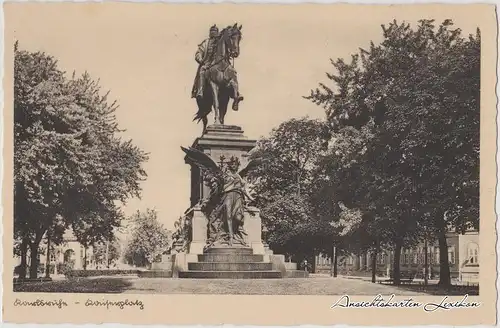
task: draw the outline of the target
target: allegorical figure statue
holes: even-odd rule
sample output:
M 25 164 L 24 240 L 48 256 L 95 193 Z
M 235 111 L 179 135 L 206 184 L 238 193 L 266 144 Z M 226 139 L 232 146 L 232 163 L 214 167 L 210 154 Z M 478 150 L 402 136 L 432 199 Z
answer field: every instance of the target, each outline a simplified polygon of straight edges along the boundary
M 224 165 L 219 166 L 207 155 L 193 148 L 182 148 L 190 160 L 202 170 L 206 181 L 210 188 L 210 194 L 208 198 L 202 201 L 202 210 L 208 218 L 208 232 L 207 247 L 222 245 L 226 245 L 231 246 L 235 245 L 248 246 L 246 240 L 246 233 L 244 227 L 244 219 L 245 209 L 249 201 L 254 201 L 248 190 L 248 185 L 244 178 L 248 172 L 261 162 L 258 160 L 253 160 L 248 163 L 246 167 L 238 171 L 240 164 L 238 159 L 233 157 Z
M 225 28 L 219 32 L 217 26 L 213 25 L 209 31 L 209 37 L 198 45 L 195 57 L 198 67 L 192 90 L 192 97 L 196 99 L 198 106 L 198 111 L 194 119 L 203 122 L 205 132 L 208 122 L 207 115 L 214 109 L 215 124 L 223 124 L 227 110 L 229 99 L 233 99 L 232 109 L 236 111 L 239 109 L 239 103 L 245 98 L 240 94 L 236 71 L 234 67 L 234 58 L 238 58 L 240 51 L 239 44 L 242 37 L 241 31 L 242 27 L 236 24 Z

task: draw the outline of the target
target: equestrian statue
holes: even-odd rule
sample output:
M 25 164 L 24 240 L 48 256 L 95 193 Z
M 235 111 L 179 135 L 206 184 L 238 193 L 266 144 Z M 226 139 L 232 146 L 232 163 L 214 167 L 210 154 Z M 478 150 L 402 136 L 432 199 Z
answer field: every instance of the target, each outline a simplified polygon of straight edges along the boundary
M 240 103 L 244 98 L 239 89 L 237 78 L 237 73 L 234 67 L 234 59 L 238 57 L 240 52 L 239 45 L 242 38 L 241 26 L 235 25 L 224 28 L 220 33 L 216 25 L 210 27 L 209 34 L 209 38 L 198 45 L 198 49 L 195 55 L 195 59 L 199 66 L 197 72 L 192 90 L 192 98 L 196 99 L 198 107 L 198 111 L 195 116 L 194 120 L 203 122 L 203 134 L 206 130 L 208 121 L 207 115 L 211 112 L 213 107 L 215 117 L 214 122 L 217 125 L 223 125 L 230 97 L 233 99 L 232 110 L 237 111 Z

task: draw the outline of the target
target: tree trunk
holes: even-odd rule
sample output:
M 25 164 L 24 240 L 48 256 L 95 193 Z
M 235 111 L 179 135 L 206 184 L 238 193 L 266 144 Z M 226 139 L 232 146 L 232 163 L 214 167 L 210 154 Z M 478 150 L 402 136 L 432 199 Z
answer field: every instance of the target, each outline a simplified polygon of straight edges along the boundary
M 55 255 L 54 270 L 54 275 L 58 276 L 58 263 L 59 253 L 60 255 L 59 251 L 55 251 Z
M 38 268 L 39 262 L 38 258 L 39 250 L 39 246 L 42 239 L 45 234 L 46 230 L 43 228 L 36 233 L 34 242 L 30 242 L 30 255 L 31 259 L 30 264 L 30 278 L 34 279 L 38 278 Z
M 21 260 L 19 273 L 19 277 L 20 279 L 24 279 L 26 278 L 27 268 L 27 257 L 28 245 L 29 241 L 25 238 L 24 237 L 20 246 L 21 254 Z
M 334 259 L 336 250 L 335 248 L 335 244 L 333 244 L 332 248 L 331 259 L 330 272 L 330 276 L 333 277 L 334 265 Z
M 87 246 L 84 246 L 84 257 L 83 270 L 86 270 L 87 268 Z
M 424 285 L 427 286 L 428 284 L 429 269 L 428 258 L 428 249 L 427 238 L 425 238 L 424 243 Z
M 376 260 L 377 262 L 377 249 L 374 249 L 371 255 L 371 260 L 372 278 L 372 283 L 376 283 L 376 277 L 377 265 Z
M 393 279 L 394 285 L 400 285 L 400 263 L 402 244 L 402 240 L 397 240 L 395 246 L 394 254 L 393 271 Z
M 338 249 L 335 245 L 334 249 L 333 266 L 333 277 L 337 277 L 338 271 Z
M 435 221 L 438 238 L 440 259 L 440 271 L 439 275 L 440 277 L 438 285 L 445 287 L 449 287 L 451 284 L 450 272 L 448 254 L 448 248 L 446 236 L 446 228 L 445 213 L 439 212 L 438 211 Z
M 108 270 L 110 266 L 109 259 L 109 242 L 107 239 L 106 244 L 106 256 L 105 254 L 106 262 L 106 267 Z
M 441 230 L 438 234 L 440 261 L 440 279 L 438 284 L 443 287 L 447 287 L 451 285 L 450 272 L 449 264 L 448 259 L 448 249 L 446 237 L 446 232 Z
M 36 279 L 38 276 L 38 263 L 39 265 L 38 256 L 38 249 L 39 243 L 30 243 L 30 255 L 31 259 L 30 268 L 30 279 Z
M 297 196 L 299 196 L 300 198 L 301 190 L 300 184 L 301 178 L 301 174 L 299 173 L 297 177 Z
M 50 268 L 51 260 L 50 255 L 51 241 L 50 234 L 50 230 L 51 229 L 47 230 L 47 243 L 46 262 L 46 267 L 45 276 L 46 278 L 50 278 Z

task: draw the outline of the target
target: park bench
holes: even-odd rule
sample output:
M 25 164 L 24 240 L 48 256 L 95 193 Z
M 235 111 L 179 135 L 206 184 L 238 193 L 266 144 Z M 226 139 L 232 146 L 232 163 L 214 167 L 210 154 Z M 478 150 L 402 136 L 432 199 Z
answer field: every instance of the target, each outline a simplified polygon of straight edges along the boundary
M 415 275 L 414 273 L 410 272 L 401 272 L 400 275 L 400 283 L 403 284 L 410 284 L 413 282 Z M 389 284 L 393 283 L 394 280 L 392 276 L 388 279 L 382 280 L 379 281 L 380 284 Z

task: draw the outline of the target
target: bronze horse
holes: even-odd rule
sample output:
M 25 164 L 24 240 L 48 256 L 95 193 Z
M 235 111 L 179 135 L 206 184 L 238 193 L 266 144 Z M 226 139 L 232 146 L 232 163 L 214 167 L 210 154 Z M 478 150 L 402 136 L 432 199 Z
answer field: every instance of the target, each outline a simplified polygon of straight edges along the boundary
M 203 97 L 197 99 L 198 111 L 193 120 L 203 121 L 203 134 L 206 130 L 208 121 L 207 115 L 211 112 L 213 107 L 215 116 L 214 123 L 223 125 L 226 112 L 230 97 L 233 101 L 232 109 L 237 111 L 239 102 L 244 98 L 239 94 L 237 76 L 236 71 L 231 63 L 231 59 L 239 57 L 239 44 L 242 38 L 241 27 L 234 24 L 233 26 L 229 26 L 222 30 L 218 37 L 216 49 L 212 62 L 208 64 L 206 86 L 204 89 Z

